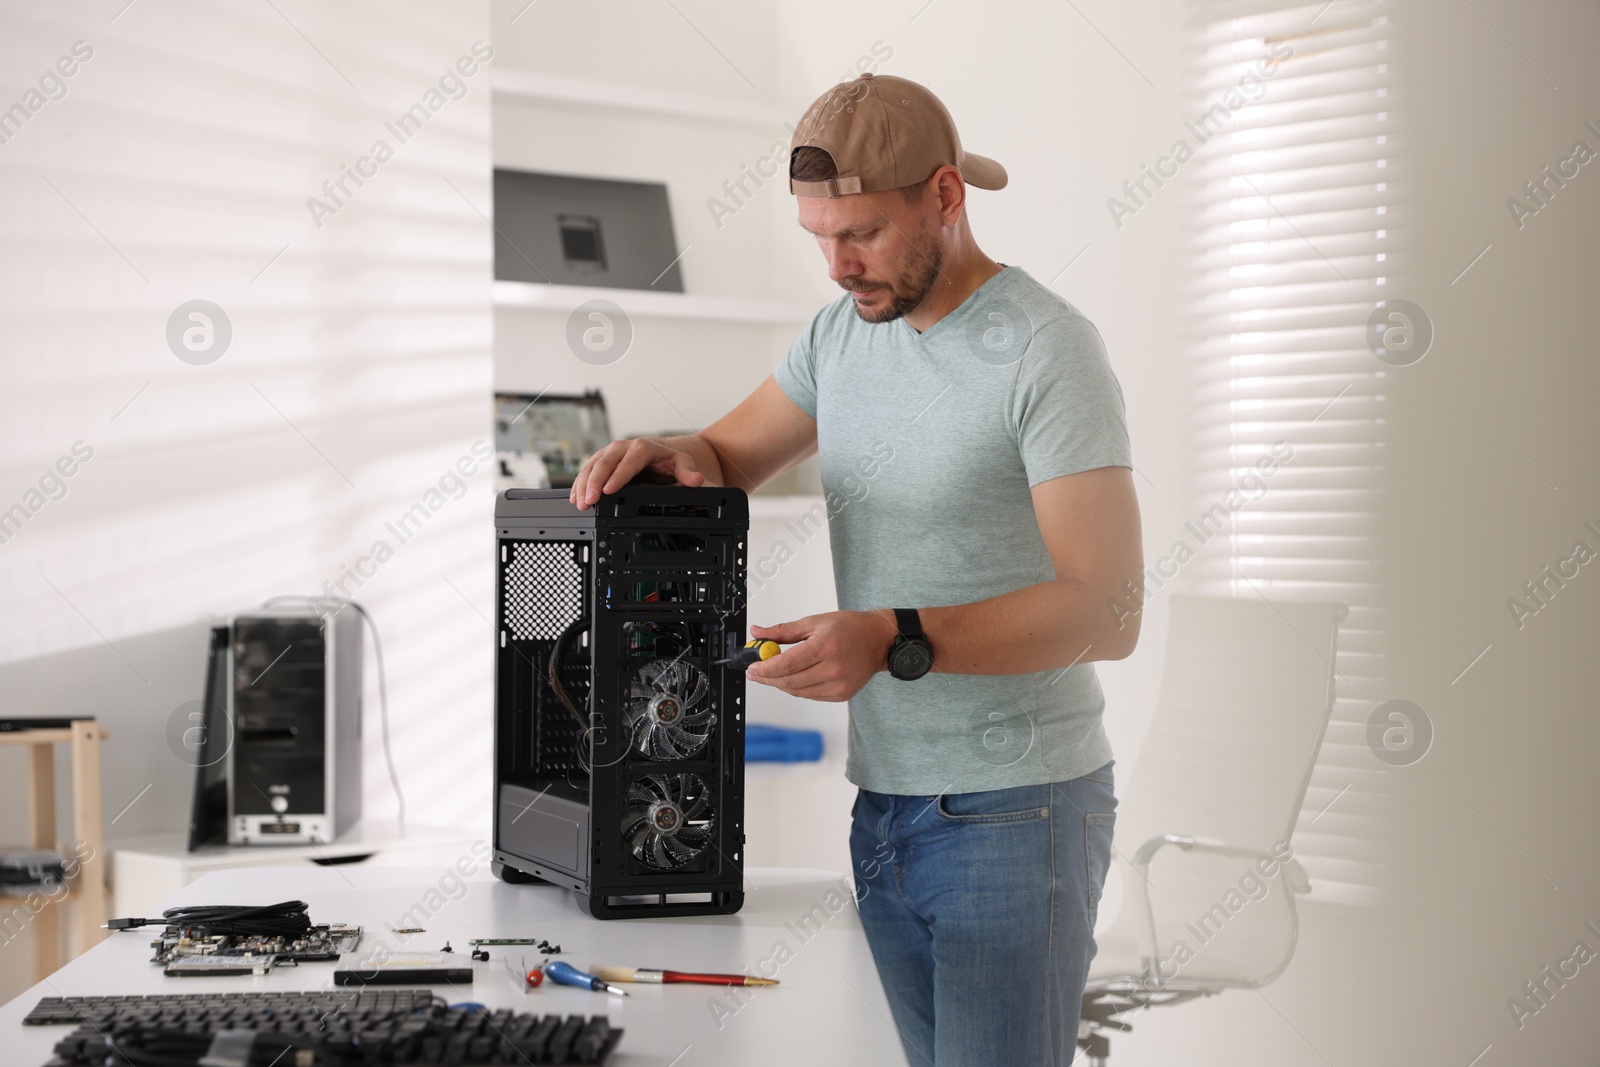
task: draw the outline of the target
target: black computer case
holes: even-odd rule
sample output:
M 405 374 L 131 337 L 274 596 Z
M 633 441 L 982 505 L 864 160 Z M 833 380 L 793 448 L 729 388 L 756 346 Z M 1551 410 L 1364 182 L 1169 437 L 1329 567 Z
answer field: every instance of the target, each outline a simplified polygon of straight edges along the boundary
M 506 489 L 496 500 L 497 549 L 494 871 L 507 882 L 544 881 L 572 889 L 585 912 L 599 919 L 733 913 L 742 906 L 745 677 L 741 671 L 714 665 L 744 642 L 748 503 L 741 489 L 633 485 L 581 512 L 569 503 L 567 490 Z

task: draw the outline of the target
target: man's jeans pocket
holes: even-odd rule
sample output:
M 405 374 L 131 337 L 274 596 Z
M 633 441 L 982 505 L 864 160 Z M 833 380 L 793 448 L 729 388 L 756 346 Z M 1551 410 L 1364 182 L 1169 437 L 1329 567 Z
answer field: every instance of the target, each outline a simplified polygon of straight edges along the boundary
M 1050 785 L 1046 784 L 958 794 L 943 794 L 937 800 L 937 812 L 944 820 L 957 824 L 1005 823 L 1034 821 L 1049 817 Z

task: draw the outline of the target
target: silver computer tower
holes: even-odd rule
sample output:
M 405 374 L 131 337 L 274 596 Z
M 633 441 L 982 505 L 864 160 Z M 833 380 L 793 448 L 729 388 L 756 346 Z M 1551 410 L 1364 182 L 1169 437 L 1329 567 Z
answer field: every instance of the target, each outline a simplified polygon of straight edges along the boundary
M 234 615 L 229 622 L 227 717 L 232 729 L 228 758 L 228 840 L 230 844 L 320 844 L 332 842 L 359 819 L 362 793 L 361 714 L 363 649 L 360 617 L 349 607 L 325 616 L 314 611 L 266 609 Z

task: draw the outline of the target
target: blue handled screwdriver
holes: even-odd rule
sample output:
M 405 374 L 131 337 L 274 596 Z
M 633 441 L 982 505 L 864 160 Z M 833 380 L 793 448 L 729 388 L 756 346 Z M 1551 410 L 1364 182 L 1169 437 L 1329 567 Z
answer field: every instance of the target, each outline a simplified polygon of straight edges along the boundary
M 564 962 L 556 961 L 548 964 L 543 968 L 545 976 L 550 980 L 558 984 L 587 988 L 593 991 L 601 991 L 624 996 L 629 995 L 626 991 L 599 978 L 581 971 Z

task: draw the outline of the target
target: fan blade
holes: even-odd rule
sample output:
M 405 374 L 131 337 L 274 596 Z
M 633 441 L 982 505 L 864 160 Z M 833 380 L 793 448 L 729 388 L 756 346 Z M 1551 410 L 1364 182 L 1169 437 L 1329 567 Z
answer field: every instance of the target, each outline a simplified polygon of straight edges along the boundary
M 630 746 L 647 752 L 648 742 L 654 725 L 648 716 L 642 716 L 633 723 L 630 733 Z
M 694 819 L 707 809 L 710 804 L 709 791 L 701 787 L 682 809 L 685 821 Z
M 692 848 L 672 836 L 663 839 L 665 850 L 673 857 L 675 867 L 681 865 L 695 858 L 699 853 L 700 849 Z
M 675 725 L 664 727 L 660 735 L 664 743 L 673 750 L 671 758 L 678 759 L 695 754 L 706 742 L 708 736 L 689 732 Z
M 658 676 L 658 683 L 664 690 L 675 693 L 679 691 L 687 680 L 687 666 L 680 658 L 665 662 Z
M 662 724 L 654 736 L 654 740 L 658 758 L 673 760 L 680 759 L 692 752 L 692 748 L 686 750 L 678 741 L 684 735 L 675 726 Z
M 653 836 L 650 841 L 650 854 L 655 865 L 664 868 L 669 868 L 675 865 L 667 854 L 664 847 L 660 836 Z
M 671 661 L 654 660 L 640 669 L 638 676 L 650 690 L 656 693 L 669 692 Z
M 686 707 L 692 707 L 698 704 L 705 698 L 709 691 L 709 683 L 705 675 L 697 669 L 690 667 L 693 672 L 691 679 L 688 693 L 684 694 L 682 698 Z
M 687 706 L 697 704 L 709 691 L 709 683 L 704 673 L 692 664 L 681 659 L 667 661 L 653 661 L 638 671 L 638 678 L 655 692 L 674 696 Z

